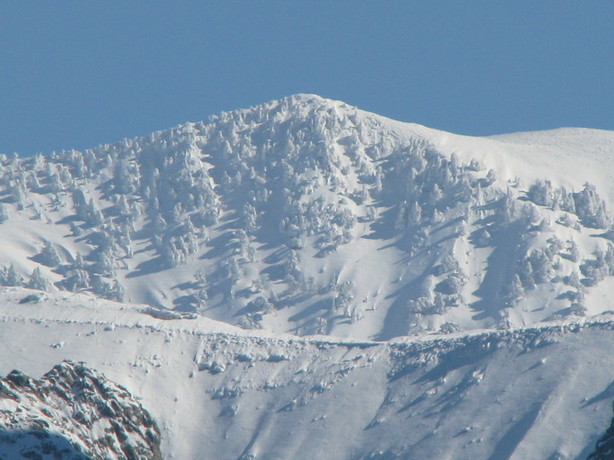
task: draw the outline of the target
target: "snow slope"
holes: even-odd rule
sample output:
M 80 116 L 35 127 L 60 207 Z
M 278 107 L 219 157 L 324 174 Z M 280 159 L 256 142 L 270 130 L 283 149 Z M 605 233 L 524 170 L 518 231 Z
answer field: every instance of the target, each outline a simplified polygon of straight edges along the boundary
M 389 459 L 562 459 L 585 459 L 611 420 L 612 378 L 613 316 L 554 323 L 531 328 L 408 337 L 384 343 L 324 337 L 302 338 L 231 328 L 205 319 L 160 319 L 147 314 L 142 306 L 123 305 L 68 293 L 45 294 L 36 300 L 36 291 L 5 287 L 0 294 L 0 374 L 6 374 L 16 367 L 35 377 L 63 359 L 84 361 L 131 391 L 149 409 L 161 428 L 163 458 L 190 459 Z
M 608 211 L 614 204 L 614 172 L 608 160 L 614 153 L 614 132 L 575 128 L 481 138 L 462 136 L 391 120 L 313 95 L 297 95 L 248 109 L 221 114 L 205 122 L 193 123 L 85 151 L 68 151 L 28 159 L 0 156 L 0 252 L 0 284 L 93 293 L 104 298 L 148 304 L 161 309 L 192 312 L 240 326 L 302 335 L 319 334 L 384 340 L 409 334 L 523 326 L 565 317 L 598 314 L 611 308 L 607 297 L 613 287 L 614 249 Z

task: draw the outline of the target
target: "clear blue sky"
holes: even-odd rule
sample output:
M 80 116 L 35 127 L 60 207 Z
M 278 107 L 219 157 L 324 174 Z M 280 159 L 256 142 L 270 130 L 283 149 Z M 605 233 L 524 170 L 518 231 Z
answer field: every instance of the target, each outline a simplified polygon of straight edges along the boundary
M 394 118 L 459 133 L 479 135 L 570 126 L 614 129 L 614 1 L 419 1 L 241 1 L 53 1 L 3 0 L 0 4 L 0 152 L 29 154 L 69 148 L 85 148 L 170 127 L 183 122 L 202 120 L 220 111 L 246 107 L 299 92 L 315 93 Z

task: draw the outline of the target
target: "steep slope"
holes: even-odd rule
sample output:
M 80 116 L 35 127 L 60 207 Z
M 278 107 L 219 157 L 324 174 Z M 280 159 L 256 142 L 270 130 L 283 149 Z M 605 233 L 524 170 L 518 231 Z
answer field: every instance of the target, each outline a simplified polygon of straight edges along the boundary
M 460 136 L 383 118 L 318 96 L 298 95 L 135 139 L 80 152 L 70 151 L 28 159 L 1 158 L 0 260 L 5 266 L 2 284 L 90 292 L 105 298 L 145 303 L 158 308 L 192 312 L 245 327 L 306 335 L 317 334 L 383 339 L 431 331 L 447 332 L 495 327 L 516 327 L 561 317 L 598 314 L 611 308 L 607 294 L 613 287 L 614 255 L 608 210 L 614 203 L 614 172 L 606 160 L 614 154 L 614 132 L 572 129 L 481 138 Z
M 140 311 L 143 307 L 117 304 L 68 293 L 50 294 L 34 300 L 34 291 L 12 288 L 0 291 L 0 373 L 6 374 L 16 366 L 31 375 L 40 375 L 61 359 L 83 360 L 140 397 L 158 423 L 162 437 L 162 453 L 166 459 L 306 459 L 353 460 L 365 459 L 444 460 L 505 459 L 509 460 L 586 459 L 611 419 L 613 354 L 605 352 L 614 346 L 612 315 L 529 328 L 407 338 L 382 343 L 325 337 L 307 339 L 233 328 L 204 319 L 159 319 Z
M 95 460 L 161 459 L 159 431 L 153 419 L 125 389 L 116 385 L 83 364 L 63 362 L 38 380 L 31 378 L 16 369 L 0 381 L 0 458 L 65 459 Z

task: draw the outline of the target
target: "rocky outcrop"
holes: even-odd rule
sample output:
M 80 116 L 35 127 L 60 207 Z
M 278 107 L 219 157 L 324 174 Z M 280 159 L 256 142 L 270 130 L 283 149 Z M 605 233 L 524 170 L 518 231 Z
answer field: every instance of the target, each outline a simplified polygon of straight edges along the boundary
M 84 364 L 66 361 L 55 367 L 40 379 L 34 379 L 16 370 L 0 380 L 0 458 L 65 459 L 118 459 L 126 460 L 149 459 L 161 459 L 160 446 L 160 432 L 153 418 L 126 389 L 110 381 Z
M 610 460 L 614 458 L 614 417 L 610 425 L 610 426 L 601 438 L 597 443 L 595 451 L 589 456 L 587 460 Z

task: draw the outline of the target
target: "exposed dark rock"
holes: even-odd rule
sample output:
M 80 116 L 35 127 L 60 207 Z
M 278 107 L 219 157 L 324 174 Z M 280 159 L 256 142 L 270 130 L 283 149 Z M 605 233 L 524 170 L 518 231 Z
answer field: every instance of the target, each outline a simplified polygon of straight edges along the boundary
M 65 459 L 150 459 L 157 460 L 162 458 L 160 451 L 160 432 L 153 418 L 126 389 L 110 381 L 82 363 L 65 361 L 37 380 L 16 370 L 0 380 L 0 458 Z
M 597 443 L 595 451 L 589 456 L 587 460 L 610 460 L 614 459 L 614 417 L 609 427 L 602 437 Z

